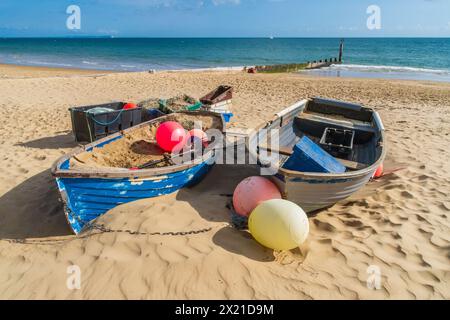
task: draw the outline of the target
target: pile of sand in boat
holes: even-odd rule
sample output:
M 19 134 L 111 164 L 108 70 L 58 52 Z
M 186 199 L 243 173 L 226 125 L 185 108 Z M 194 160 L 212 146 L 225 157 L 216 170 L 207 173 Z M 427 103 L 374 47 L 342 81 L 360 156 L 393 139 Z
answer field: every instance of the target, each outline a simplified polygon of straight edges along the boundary
M 206 132 L 210 129 L 222 129 L 221 117 L 202 115 L 194 113 L 190 114 L 186 113 L 170 114 L 161 120 L 153 122 L 143 126 L 124 133 L 123 137 L 100 148 L 94 147 L 91 152 L 84 152 L 75 156 L 70 159 L 70 164 L 71 168 L 84 167 L 99 168 L 103 167 L 118 168 L 139 168 L 151 162 L 157 162 L 168 156 L 156 143 L 156 131 L 160 123 L 167 121 L 176 121 L 182 125 L 184 129 L 188 131 L 196 128 L 200 128 Z M 170 165 L 170 163 L 162 161 L 153 167 L 162 167 Z

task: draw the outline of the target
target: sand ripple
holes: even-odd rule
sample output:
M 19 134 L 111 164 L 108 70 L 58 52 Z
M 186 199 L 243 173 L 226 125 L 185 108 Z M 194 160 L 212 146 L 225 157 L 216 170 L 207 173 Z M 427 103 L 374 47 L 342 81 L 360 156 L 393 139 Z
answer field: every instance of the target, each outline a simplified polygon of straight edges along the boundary
M 183 299 L 328 299 L 450 299 L 450 167 L 448 146 L 450 142 L 450 87 L 446 84 L 432 84 L 423 82 L 305 78 L 293 75 L 245 75 L 232 73 L 182 74 L 154 74 L 139 73 L 89 77 L 16 79 L 1 79 L 0 123 L 0 238 L 37 238 L 44 240 L 57 237 L 68 241 L 36 245 L 13 244 L 0 240 L 0 298 L 51 298 Z M 368 186 L 357 195 L 310 218 L 311 234 L 305 246 L 291 252 L 274 252 L 258 245 L 249 234 L 229 227 L 228 196 L 240 180 L 255 173 L 255 168 L 244 166 L 229 167 L 219 166 L 198 186 L 164 198 L 143 200 L 116 208 L 99 220 L 110 228 L 138 230 L 144 232 L 165 231 L 183 231 L 212 228 L 211 232 L 190 236 L 166 237 L 107 233 L 73 240 L 65 223 L 57 192 L 48 170 L 52 162 L 75 145 L 70 134 L 69 106 L 97 103 L 114 100 L 140 100 L 150 96 L 163 97 L 184 93 L 198 96 L 221 83 L 235 86 L 234 112 L 237 116 L 232 126 L 255 126 L 282 107 L 307 96 L 319 95 L 365 103 L 379 110 L 387 128 L 389 155 L 385 165 L 387 170 L 403 168 Z M 82 290 L 71 291 L 66 288 L 67 266 L 78 265 L 82 272 Z M 381 290 L 369 290 L 366 285 L 368 266 L 377 266 L 381 272 Z

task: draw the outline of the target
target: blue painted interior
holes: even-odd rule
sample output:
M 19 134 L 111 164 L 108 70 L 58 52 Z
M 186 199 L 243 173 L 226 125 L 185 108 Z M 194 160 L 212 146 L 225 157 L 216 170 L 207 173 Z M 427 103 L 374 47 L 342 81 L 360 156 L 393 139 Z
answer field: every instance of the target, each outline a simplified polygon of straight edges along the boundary
M 306 136 L 305 136 L 295 145 L 293 154 L 286 162 L 283 167 L 283 168 L 294 171 L 316 173 L 346 173 L 346 167 L 341 164 L 341 163 Z
M 70 168 L 70 160 L 68 159 L 66 160 L 62 163 L 61 164 L 59 167 L 61 169 L 65 170 L 69 170 Z
M 119 135 L 119 136 L 112 138 L 111 139 L 104 142 L 100 143 L 94 146 L 97 148 L 100 148 L 106 145 L 122 138 L 123 138 L 123 135 Z

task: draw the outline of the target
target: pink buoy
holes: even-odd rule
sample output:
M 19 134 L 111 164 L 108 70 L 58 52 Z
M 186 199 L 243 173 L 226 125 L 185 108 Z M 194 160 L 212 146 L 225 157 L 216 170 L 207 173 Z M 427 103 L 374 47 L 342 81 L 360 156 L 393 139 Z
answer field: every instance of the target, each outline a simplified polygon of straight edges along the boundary
M 186 141 L 187 135 L 185 129 L 178 122 L 171 121 L 160 124 L 156 132 L 156 138 L 158 146 L 162 149 L 167 152 L 172 152 L 176 147 L 181 149 L 184 145 Z
M 190 131 L 189 130 L 187 140 L 194 144 L 194 142 L 195 139 L 199 139 L 204 147 L 207 147 L 208 145 L 208 137 L 206 133 L 202 130 L 198 129 L 194 129 Z
M 379 168 L 376 171 L 373 176 L 373 179 L 378 179 L 382 177 L 384 172 L 384 164 L 381 164 Z
M 249 216 L 252 211 L 261 203 L 268 200 L 277 199 L 282 199 L 281 194 L 276 185 L 269 180 L 263 177 L 253 176 L 255 177 L 250 177 L 241 182 L 237 187 L 234 192 L 233 199 L 233 205 L 236 213 L 242 216 Z

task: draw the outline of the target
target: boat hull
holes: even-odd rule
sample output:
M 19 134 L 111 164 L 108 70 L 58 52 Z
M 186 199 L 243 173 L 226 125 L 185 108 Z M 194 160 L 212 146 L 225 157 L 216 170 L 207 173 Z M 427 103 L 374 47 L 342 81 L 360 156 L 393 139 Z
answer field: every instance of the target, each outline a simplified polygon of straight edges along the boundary
M 214 165 L 206 161 L 182 171 L 142 178 L 133 179 L 131 178 L 87 178 L 63 177 L 55 179 L 65 205 L 65 213 L 69 224 L 75 234 L 82 232 L 88 224 L 117 206 L 127 203 L 143 199 L 156 197 L 174 193 L 180 189 L 200 182 Z
M 271 178 L 277 185 L 282 193 L 284 198 L 298 204 L 307 213 L 330 207 L 356 193 L 368 183 L 384 160 L 386 155 L 384 128 L 380 117 L 374 110 L 333 100 L 334 109 L 323 111 L 321 122 L 315 121 L 332 127 L 343 128 L 349 125 L 361 135 L 361 141 L 368 134 L 373 135 L 373 147 L 367 148 L 361 148 L 361 142 L 354 149 L 358 159 L 355 163 L 360 162 L 366 165 L 359 169 L 351 169 L 344 173 L 325 173 L 293 171 L 280 167 L 280 160 L 275 166 L 273 161 L 267 161 L 267 155 L 261 157 L 257 145 L 268 145 L 268 131 L 273 130 L 278 131 L 279 146 L 287 148 L 296 144 L 300 136 L 307 135 L 306 129 L 310 135 L 314 135 L 312 124 L 296 122 L 300 115 L 304 113 L 308 106 L 313 100 L 309 99 L 298 102 L 275 115 L 273 119 L 266 124 L 261 126 L 259 132 L 249 140 L 249 151 L 252 157 L 259 160 L 260 167 L 272 166 L 270 172 L 277 172 Z M 327 116 L 334 113 L 341 116 L 338 120 Z M 368 116 L 369 112 L 371 116 L 370 122 Z M 336 112 L 342 109 L 342 113 Z M 344 117 L 347 113 L 348 118 Z
M 324 178 L 318 179 L 302 177 L 291 177 L 278 174 L 272 178 L 282 192 L 284 198 L 298 204 L 306 213 L 310 213 L 322 209 L 330 207 L 342 200 L 348 198 L 361 189 L 369 182 L 376 170 L 367 174 L 355 177 L 337 178 Z

